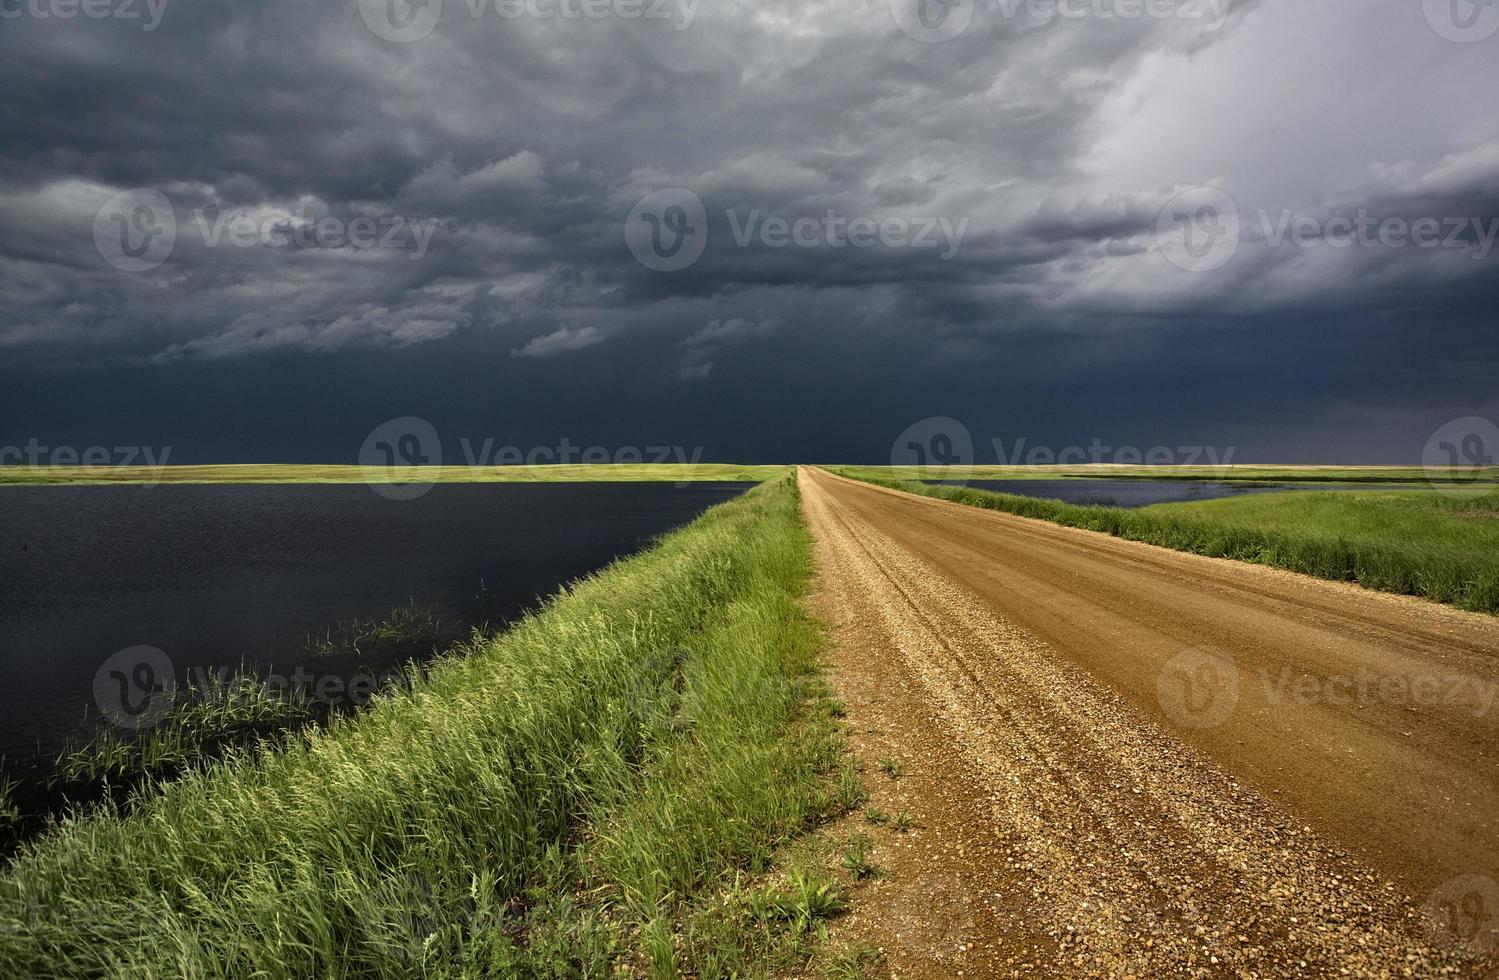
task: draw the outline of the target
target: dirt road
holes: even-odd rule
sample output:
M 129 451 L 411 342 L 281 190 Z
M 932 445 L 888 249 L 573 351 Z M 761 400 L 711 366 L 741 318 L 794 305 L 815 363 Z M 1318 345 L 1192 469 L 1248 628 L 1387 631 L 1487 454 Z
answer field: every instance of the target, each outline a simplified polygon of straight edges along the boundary
M 920 826 L 908 835 L 881 831 L 878 851 L 891 873 L 869 887 L 846 932 L 884 947 L 898 976 L 1093 975 L 1490 975 L 1499 957 L 1499 619 L 1253 566 L 1186 555 L 1086 532 L 889 491 L 803 468 L 804 507 L 819 548 L 819 608 L 835 629 L 833 667 L 877 806 L 908 808 Z

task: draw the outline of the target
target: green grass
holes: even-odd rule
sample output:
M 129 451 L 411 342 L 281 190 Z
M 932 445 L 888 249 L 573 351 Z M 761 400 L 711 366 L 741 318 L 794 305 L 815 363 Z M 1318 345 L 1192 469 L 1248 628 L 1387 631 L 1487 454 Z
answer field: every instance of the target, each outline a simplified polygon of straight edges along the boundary
M 761 975 L 773 956 L 796 956 L 812 924 L 840 908 L 841 894 L 804 875 L 761 904 L 777 929 L 747 913 L 743 879 L 767 873 L 780 849 L 837 809 L 842 738 L 814 669 L 819 636 L 799 602 L 811 576 L 810 542 L 789 477 L 760 487 L 569 590 L 479 650 L 440 660 L 405 689 L 274 751 L 243 753 L 56 827 L 25 845 L 0 876 L 0 975 L 48 977 L 407 977 L 604 976 L 618 969 L 667 977 L 679 969 L 704 976 Z
M 865 977 L 873 976 L 885 959 L 884 953 L 878 948 L 866 943 L 861 943 L 840 951 L 829 963 L 823 975 L 831 980 L 860 980 Z
M 60 754 L 50 780 L 54 788 L 72 800 L 87 800 L 139 790 L 149 791 L 194 769 L 202 768 L 237 751 L 261 746 L 271 748 L 285 745 L 305 730 L 328 720 L 331 710 L 306 687 L 271 685 L 253 672 L 239 671 L 224 677 L 216 677 L 174 689 L 160 721 L 145 731 L 126 733 L 102 721 L 98 732 L 86 742 L 69 746 Z
M 857 881 L 880 874 L 882 870 L 869 859 L 869 851 L 873 843 L 866 835 L 855 834 L 845 845 L 842 855 L 841 865 Z
M 1499 490 L 1499 467 L 1426 469 L 1421 467 L 1379 466 L 1315 466 L 1236 464 L 1231 465 L 1157 466 L 1118 464 L 1078 464 L 1074 465 L 1003 465 L 899 467 L 885 466 L 841 466 L 828 468 L 854 479 L 881 481 L 938 480 L 961 481 L 1079 478 L 1115 478 L 1195 481 L 1314 482 L 1395 483 L 1426 484 L 1430 482 L 1491 482 Z
M 0 485 L 117 484 L 194 484 L 327 483 L 331 484 L 545 482 L 762 482 L 787 473 L 787 465 L 746 465 L 718 463 L 599 464 L 410 467 L 393 470 L 347 465 L 266 464 L 130 466 L 0 466 Z
M 364 619 L 357 618 L 322 629 L 307 638 L 304 652 L 316 657 L 341 655 L 359 658 L 372 655 L 404 652 L 419 656 L 451 646 L 460 641 L 467 630 L 461 622 L 444 619 L 433 611 L 421 608 L 414 601 L 396 607 L 384 616 Z
M 13 784 L 6 778 L 0 775 L 0 839 L 4 839 L 20 821 L 20 812 L 12 800 L 12 794 Z
M 1193 553 L 1260 563 L 1328 579 L 1353 582 L 1372 589 L 1424 597 L 1474 611 L 1499 612 L 1499 491 L 1475 498 L 1446 494 L 1435 490 L 1294 492 L 1242 496 L 1202 502 L 1162 504 L 1136 510 L 1078 505 L 974 489 L 905 482 L 869 480 L 891 488 L 1109 534 Z

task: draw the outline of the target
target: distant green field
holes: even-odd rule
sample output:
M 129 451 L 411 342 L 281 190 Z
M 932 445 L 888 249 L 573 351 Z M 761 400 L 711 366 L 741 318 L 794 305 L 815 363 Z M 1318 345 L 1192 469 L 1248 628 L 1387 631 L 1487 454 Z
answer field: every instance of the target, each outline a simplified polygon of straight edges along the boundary
M 987 465 L 954 467 L 830 466 L 826 467 L 856 479 L 897 480 L 992 480 L 1082 478 L 1120 478 L 1166 480 L 1217 480 L 1271 482 L 1353 482 L 1364 483 L 1493 482 L 1499 490 L 1499 467 L 1426 469 L 1421 467 L 1379 466 L 1306 466 L 1284 465 L 1158 466 L 1117 464 L 1041 465 Z
M 699 482 L 712 481 L 761 482 L 787 472 L 788 466 L 711 463 L 644 463 L 640 464 L 589 464 L 516 466 L 437 466 L 388 469 L 347 464 L 310 465 L 300 464 L 238 464 L 107 467 L 72 466 L 0 467 L 0 484 L 54 485 L 61 484 L 216 484 L 328 483 L 332 484 L 391 483 L 588 482 Z
M 1431 489 L 1294 491 L 1128 509 L 1079 505 L 972 488 L 872 479 L 873 483 L 941 499 L 1092 530 L 1187 552 L 1254 562 L 1385 591 L 1420 596 L 1478 611 L 1499 612 L 1499 490 L 1476 497 L 1446 493 Z M 834 471 L 852 477 L 859 471 L 851 469 Z

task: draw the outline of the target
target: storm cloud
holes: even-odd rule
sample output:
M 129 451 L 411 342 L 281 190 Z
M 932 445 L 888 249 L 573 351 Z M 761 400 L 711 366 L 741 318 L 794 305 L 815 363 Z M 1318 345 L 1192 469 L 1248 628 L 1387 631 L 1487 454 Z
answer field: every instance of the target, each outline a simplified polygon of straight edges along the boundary
M 1061 445 L 1105 441 L 1238 446 L 1241 459 L 1411 462 L 1435 427 L 1461 415 L 1499 415 L 1499 242 L 1499 9 L 1457 0 L 957 0 L 539 0 L 196 0 L 0 0 L 0 440 L 174 444 L 174 459 L 348 459 L 371 428 L 392 416 L 420 415 L 456 438 L 705 446 L 707 458 L 884 460 L 901 430 L 928 415 L 961 418 L 984 450 L 990 435 Z

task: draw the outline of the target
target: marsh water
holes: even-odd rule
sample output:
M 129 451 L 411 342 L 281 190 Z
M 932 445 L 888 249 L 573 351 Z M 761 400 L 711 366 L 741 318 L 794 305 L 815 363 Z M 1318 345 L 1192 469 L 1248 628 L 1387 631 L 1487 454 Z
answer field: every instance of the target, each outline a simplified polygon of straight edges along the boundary
M 308 637 L 343 621 L 383 618 L 396 606 L 410 604 L 458 624 L 497 623 L 513 618 L 562 585 L 647 545 L 652 539 L 753 486 L 746 483 L 549 483 L 545 484 L 439 484 L 415 500 L 389 500 L 364 485 L 221 485 L 0 487 L 0 755 L 11 760 L 56 748 L 97 712 L 95 681 L 107 659 L 124 649 L 146 647 L 159 650 L 179 684 L 205 669 L 220 671 L 247 665 L 284 672 L 309 663 Z M 381 671 L 398 666 L 361 656 L 361 668 Z
M 1200 501 L 1236 496 L 1302 490 L 1334 490 L 1379 489 L 1376 485 L 1353 483 L 1263 483 L 1090 478 L 1038 479 L 951 481 L 928 481 L 936 484 L 962 486 L 1023 496 L 1061 500 L 1073 504 L 1136 508 L 1162 503 Z

